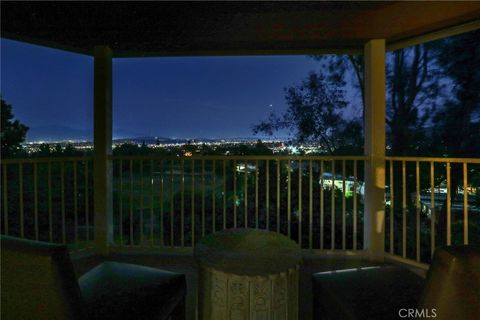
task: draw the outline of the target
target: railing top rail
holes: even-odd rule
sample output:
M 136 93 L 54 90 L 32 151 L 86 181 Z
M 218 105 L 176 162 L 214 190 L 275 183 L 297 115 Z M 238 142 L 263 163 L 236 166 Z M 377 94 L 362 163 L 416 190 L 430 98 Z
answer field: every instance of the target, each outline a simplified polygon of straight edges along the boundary
M 283 160 L 293 160 L 291 161 L 305 160 L 368 160 L 368 156 L 344 156 L 322 155 L 305 156 L 289 155 L 207 155 L 181 156 L 159 155 L 148 155 L 144 156 L 130 155 L 122 155 L 118 156 L 110 156 L 110 160 L 198 160 Z M 413 161 L 426 162 L 457 163 L 471 163 L 480 164 L 480 158 L 460 158 L 438 157 L 413 157 L 391 156 L 386 156 L 384 160 L 391 161 Z M 80 161 L 88 161 L 93 159 L 93 156 L 79 156 L 77 157 L 53 157 L 31 158 L 21 158 L 1 159 L 1 163 L 6 164 L 31 163 L 59 162 Z
M 179 160 L 291 160 L 295 161 L 302 160 L 365 160 L 368 158 L 365 156 L 334 156 L 326 155 L 304 156 L 275 155 L 209 155 L 201 156 L 203 155 L 187 156 L 174 156 L 152 155 L 147 156 L 111 156 L 110 159 L 113 160 Z
M 9 164 L 30 163 L 38 163 L 59 162 L 84 161 L 89 161 L 93 159 L 93 157 L 91 156 L 79 156 L 77 157 L 61 157 L 29 158 L 17 158 L 5 159 L 1 159 L 1 163 L 4 164 Z
M 430 162 L 455 163 L 473 163 L 480 164 L 480 158 L 461 158 L 439 157 L 410 157 L 392 156 L 388 156 L 384 158 L 387 160 L 398 161 L 409 161 Z

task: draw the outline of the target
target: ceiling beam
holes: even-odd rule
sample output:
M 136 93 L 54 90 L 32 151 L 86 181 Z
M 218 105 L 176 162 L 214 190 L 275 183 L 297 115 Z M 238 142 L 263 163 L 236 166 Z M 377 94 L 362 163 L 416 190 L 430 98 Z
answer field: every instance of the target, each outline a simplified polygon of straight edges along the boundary
M 413 37 L 397 41 L 387 44 L 387 51 L 392 51 L 408 47 L 441 39 L 469 32 L 480 29 L 480 19 L 452 27 L 443 29 Z

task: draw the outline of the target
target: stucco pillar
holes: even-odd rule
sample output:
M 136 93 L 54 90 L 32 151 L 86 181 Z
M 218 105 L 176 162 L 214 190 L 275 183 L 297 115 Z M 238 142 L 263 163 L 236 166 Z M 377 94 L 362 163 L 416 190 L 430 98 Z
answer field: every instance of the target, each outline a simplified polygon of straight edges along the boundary
M 385 39 L 375 39 L 367 42 L 364 47 L 365 75 L 365 121 L 364 125 L 365 131 L 365 154 L 368 158 L 365 164 L 365 191 L 364 214 L 364 249 L 368 251 L 372 260 L 383 260 L 384 250 L 385 216 L 384 198 L 385 188 L 385 128 L 386 124 L 385 105 L 386 79 L 385 56 Z
M 109 246 L 113 239 L 112 184 L 112 167 L 110 158 L 112 151 L 112 52 L 110 48 L 106 46 L 98 46 L 94 48 L 94 158 L 93 162 L 94 170 L 94 208 L 95 230 L 95 246 L 98 253 L 103 254 L 108 253 Z

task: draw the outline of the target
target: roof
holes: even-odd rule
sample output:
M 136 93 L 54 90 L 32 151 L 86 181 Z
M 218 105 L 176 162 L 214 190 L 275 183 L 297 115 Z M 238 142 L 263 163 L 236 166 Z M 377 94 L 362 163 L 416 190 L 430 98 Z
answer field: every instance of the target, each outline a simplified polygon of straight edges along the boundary
M 161 56 L 168 55 L 186 55 L 314 53 L 318 51 L 338 53 L 361 51 L 366 40 L 382 38 L 390 45 L 442 29 L 480 21 L 480 2 L 406 2 L 402 1 L 382 2 L 371 1 L 263 2 L 69 2 L 27 2 L 3 1 L 1 5 L 1 37 L 92 55 L 94 45 L 109 45 L 117 57 Z

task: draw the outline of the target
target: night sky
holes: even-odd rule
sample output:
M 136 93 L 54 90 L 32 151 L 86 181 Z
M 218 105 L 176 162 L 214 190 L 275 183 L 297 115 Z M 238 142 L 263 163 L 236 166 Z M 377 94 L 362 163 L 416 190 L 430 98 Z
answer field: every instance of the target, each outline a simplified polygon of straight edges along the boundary
M 252 125 L 263 119 L 273 110 L 280 113 L 286 109 L 283 88 L 299 83 L 311 71 L 317 68 L 318 62 L 305 56 L 245 56 L 241 57 L 149 58 L 136 59 L 130 58 L 114 59 L 113 64 L 113 126 L 114 138 L 144 136 L 180 137 L 189 138 L 200 137 L 213 138 L 252 137 Z M 1 39 L 1 92 L 3 99 L 12 105 L 15 117 L 30 127 L 32 132 L 40 127 L 61 126 L 92 132 L 93 70 L 93 57 Z

